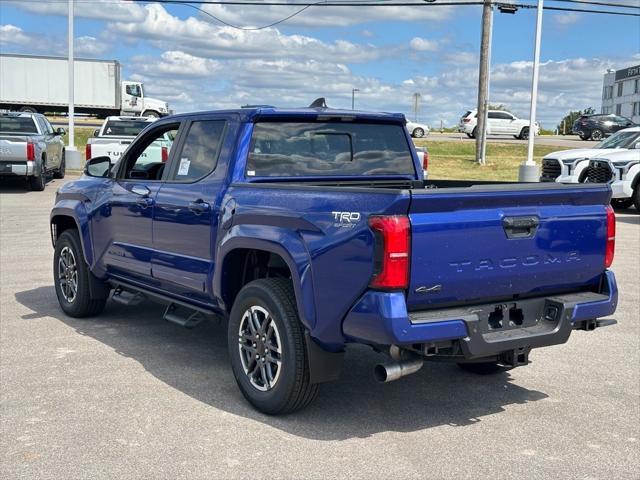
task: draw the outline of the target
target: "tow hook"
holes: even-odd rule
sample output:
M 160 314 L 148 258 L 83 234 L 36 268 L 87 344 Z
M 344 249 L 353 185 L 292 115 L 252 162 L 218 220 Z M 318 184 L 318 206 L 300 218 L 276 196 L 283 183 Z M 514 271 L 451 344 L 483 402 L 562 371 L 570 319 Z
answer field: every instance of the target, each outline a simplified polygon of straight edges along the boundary
M 420 370 L 424 363 L 423 358 L 412 352 L 402 349 L 395 345 L 391 345 L 389 352 L 390 356 L 395 361 L 388 363 L 376 365 L 374 369 L 374 376 L 376 380 L 382 383 L 387 383 L 398 379 L 402 377 L 416 372 Z

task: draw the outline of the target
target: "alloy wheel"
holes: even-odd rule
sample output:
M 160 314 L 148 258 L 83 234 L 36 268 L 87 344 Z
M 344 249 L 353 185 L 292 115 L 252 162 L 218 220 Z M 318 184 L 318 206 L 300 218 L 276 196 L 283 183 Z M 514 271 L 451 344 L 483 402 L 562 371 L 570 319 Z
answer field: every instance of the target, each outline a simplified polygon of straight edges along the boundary
M 65 246 L 60 253 L 58 261 L 58 279 L 62 295 L 67 302 L 72 303 L 76 299 L 78 288 L 78 274 L 76 258 L 71 248 L 67 246 Z

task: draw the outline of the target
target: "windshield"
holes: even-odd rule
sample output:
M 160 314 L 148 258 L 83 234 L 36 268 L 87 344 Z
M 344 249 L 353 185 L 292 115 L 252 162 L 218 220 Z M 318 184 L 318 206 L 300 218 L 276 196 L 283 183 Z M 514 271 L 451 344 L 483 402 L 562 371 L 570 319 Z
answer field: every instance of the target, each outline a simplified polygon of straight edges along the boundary
M 326 123 L 263 122 L 255 124 L 247 166 L 247 176 L 274 176 L 291 177 L 306 176 L 415 175 L 415 168 L 406 136 L 405 128 L 401 125 Z
M 144 128 L 151 123 L 147 121 L 135 120 L 121 120 L 115 121 L 107 121 L 102 134 L 104 136 L 127 136 L 134 137 L 138 135 Z
M 627 148 L 632 148 L 636 142 L 640 141 L 640 132 L 636 131 L 620 131 L 612 135 L 594 147 L 598 149 Z
M 37 134 L 37 129 L 35 123 L 31 117 L 26 117 L 0 116 L 0 132 L 4 134 Z

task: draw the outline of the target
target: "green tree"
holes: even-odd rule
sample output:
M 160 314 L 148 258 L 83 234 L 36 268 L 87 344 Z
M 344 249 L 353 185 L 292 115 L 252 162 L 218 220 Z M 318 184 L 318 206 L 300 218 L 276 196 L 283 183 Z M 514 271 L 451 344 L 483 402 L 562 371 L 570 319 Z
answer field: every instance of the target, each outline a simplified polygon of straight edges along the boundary
M 560 134 L 566 133 L 570 135 L 573 124 L 580 116 L 585 115 L 591 115 L 595 113 L 595 108 L 589 107 L 583 110 L 571 111 L 565 115 L 562 120 L 558 123 L 557 129 Z M 563 121 L 564 123 L 564 132 L 563 129 Z
M 509 111 L 508 110 L 508 108 L 503 104 L 488 104 L 488 110 Z

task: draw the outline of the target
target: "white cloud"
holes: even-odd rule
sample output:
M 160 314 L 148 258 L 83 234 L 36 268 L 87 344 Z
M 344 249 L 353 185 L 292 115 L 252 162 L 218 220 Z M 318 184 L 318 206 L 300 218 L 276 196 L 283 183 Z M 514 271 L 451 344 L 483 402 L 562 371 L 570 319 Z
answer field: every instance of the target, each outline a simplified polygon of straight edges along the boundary
M 558 25 L 562 26 L 566 26 L 574 24 L 581 20 L 581 15 L 575 12 L 569 12 L 567 13 L 557 13 L 552 16 L 553 21 Z
M 415 51 L 422 52 L 433 52 L 438 50 L 438 42 L 436 41 L 426 39 L 419 37 L 414 37 L 410 42 L 410 48 Z
M 145 14 L 142 6 L 134 4 L 133 2 L 121 3 L 114 2 L 111 0 L 93 0 L 90 2 L 76 2 L 74 5 L 74 15 L 79 17 L 109 21 L 134 21 L 141 20 Z M 39 15 L 43 15 L 68 16 L 68 3 L 63 1 L 51 2 L 32 2 L 12 1 L 7 2 L 25 11 Z
M 45 54 L 54 55 L 67 55 L 67 37 L 62 35 L 49 36 L 31 32 L 25 32 L 22 28 L 9 24 L 4 25 L 0 25 L 0 46 L 5 52 L 8 47 L 15 53 Z M 76 37 L 74 42 L 75 52 L 78 56 L 93 57 L 97 57 L 105 53 L 108 49 L 108 44 L 91 36 Z
M 74 43 L 75 50 L 75 54 L 80 56 L 93 57 L 99 57 L 107 51 L 109 47 L 105 42 L 101 41 L 94 37 L 90 36 L 83 36 L 79 37 L 76 37 Z
M 162 77 L 168 75 L 174 77 L 207 77 L 219 73 L 222 68 L 221 62 L 194 56 L 181 51 L 168 51 L 161 54 L 160 59 L 149 56 L 138 56 L 132 58 L 132 62 L 136 67 L 136 71 L 142 74 L 152 77 Z
M 381 49 L 369 44 L 357 44 L 343 40 L 328 42 L 304 35 L 287 35 L 274 28 L 255 31 L 245 31 L 232 28 L 216 26 L 209 22 L 192 17 L 182 19 L 170 14 L 160 5 L 153 4 L 145 6 L 146 16 L 142 22 L 116 22 L 109 25 L 110 33 L 149 41 L 158 48 L 171 49 L 178 45 L 184 51 L 193 55 L 221 58 L 262 58 L 266 57 L 331 59 L 335 61 L 364 62 L 373 60 L 390 53 L 388 49 Z

